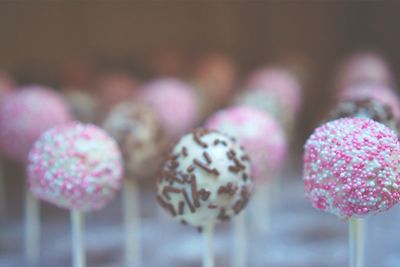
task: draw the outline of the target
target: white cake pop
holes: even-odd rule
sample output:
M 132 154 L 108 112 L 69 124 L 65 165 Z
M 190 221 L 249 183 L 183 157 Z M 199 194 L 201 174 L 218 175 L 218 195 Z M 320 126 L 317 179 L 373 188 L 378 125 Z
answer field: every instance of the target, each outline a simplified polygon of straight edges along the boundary
M 162 175 L 158 182 L 158 201 L 169 213 L 181 221 L 201 228 L 213 225 L 218 221 L 224 221 L 237 214 L 246 206 L 252 189 L 251 168 L 248 156 L 233 138 L 217 132 L 198 129 L 193 132 L 183 136 L 173 150 L 164 167 Z

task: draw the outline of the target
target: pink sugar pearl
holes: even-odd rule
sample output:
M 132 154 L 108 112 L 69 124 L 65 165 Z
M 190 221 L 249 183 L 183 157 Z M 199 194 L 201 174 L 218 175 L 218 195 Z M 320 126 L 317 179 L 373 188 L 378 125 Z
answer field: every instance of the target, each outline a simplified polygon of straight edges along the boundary
M 158 115 L 160 123 L 167 136 L 174 140 L 178 138 L 184 133 L 192 129 L 196 124 L 199 116 L 196 95 L 193 88 L 189 85 L 179 80 L 170 78 L 165 78 L 150 82 L 142 87 L 139 98 L 141 100 L 148 104 L 154 111 Z
M 400 181 L 399 165 L 400 145 L 396 135 L 392 130 L 377 122 L 364 118 L 345 118 L 329 122 L 316 129 L 305 144 L 303 181 L 304 181 L 306 195 L 315 208 L 343 217 L 362 217 L 384 211 L 390 208 L 400 200 L 400 191 L 399 187 Z
M 244 146 L 245 149 L 250 156 L 254 181 L 259 184 L 273 178 L 281 169 L 286 157 L 287 149 L 287 140 L 284 131 L 278 122 L 271 116 L 267 113 L 261 112 L 254 108 L 241 106 L 229 108 L 218 112 L 209 118 L 204 126 L 212 130 L 216 130 L 238 139 L 239 143 Z
M 268 67 L 257 70 L 250 75 L 245 85 L 245 87 L 249 89 L 253 89 L 262 90 L 276 97 L 279 102 L 283 107 L 284 110 L 289 110 L 294 113 L 300 111 L 302 106 L 302 94 L 301 87 L 299 82 L 291 72 L 283 68 L 275 67 Z
M 25 162 L 30 149 L 34 141 L 46 130 L 54 126 L 68 122 L 72 119 L 70 113 L 69 108 L 62 96 L 50 89 L 39 86 L 29 86 L 21 88 L 10 93 L 0 101 L 0 147 L 5 155 L 10 158 L 21 162 Z
M 116 192 L 121 187 L 122 175 L 122 160 L 120 152 L 115 141 L 102 130 L 94 125 L 77 123 L 69 123 L 49 129 L 37 140 L 29 154 L 28 165 L 28 183 L 31 191 L 37 197 L 61 207 L 86 211 L 99 209 L 112 199 Z

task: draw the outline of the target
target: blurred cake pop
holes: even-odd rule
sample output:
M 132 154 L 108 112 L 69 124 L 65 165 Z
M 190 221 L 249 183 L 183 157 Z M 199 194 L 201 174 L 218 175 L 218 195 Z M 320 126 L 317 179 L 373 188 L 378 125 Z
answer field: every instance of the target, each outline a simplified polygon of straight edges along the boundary
M 382 85 L 376 84 L 361 84 L 363 83 L 351 86 L 353 88 L 342 91 L 339 97 L 339 101 L 335 108 L 331 112 L 329 119 L 333 120 L 346 117 L 364 117 L 372 119 L 385 125 L 397 133 L 399 133 L 400 127 L 400 101 L 396 94 L 393 91 Z
M 252 107 L 233 107 L 218 112 L 208 119 L 205 125 L 206 128 L 219 131 L 228 135 L 235 137 L 244 147 L 248 153 L 251 159 L 253 177 L 255 183 L 262 183 L 276 175 L 282 167 L 287 151 L 287 142 L 285 134 L 283 130 L 277 121 L 267 113 L 265 113 L 253 108 Z
M 375 83 L 384 85 L 389 86 L 393 86 L 393 79 L 392 74 L 390 68 L 383 58 L 378 54 L 371 52 L 366 51 L 353 54 L 342 63 L 339 68 L 337 78 L 336 85 L 338 90 L 342 90 L 347 88 L 349 86 L 362 82 Z
M 170 140 L 176 140 L 181 135 L 195 126 L 198 120 L 198 106 L 194 89 L 189 85 L 179 80 L 171 78 L 164 78 L 149 82 L 142 87 L 138 99 L 150 106 L 157 115 L 163 130 Z
M 251 169 L 249 158 L 233 139 L 217 132 L 198 129 L 193 132 L 183 136 L 173 149 L 168 160 L 165 164 L 162 175 L 157 184 L 158 192 L 157 198 L 161 206 L 180 221 L 202 228 L 207 228 L 219 221 L 224 221 L 237 214 L 246 206 L 252 189 Z
M 246 106 L 257 109 L 261 111 L 272 115 L 276 119 L 284 125 L 286 130 L 293 122 L 293 117 L 292 113 L 284 112 L 283 107 L 280 103 L 277 95 L 273 93 L 267 92 L 261 88 L 254 88 L 256 89 L 246 90 L 237 95 L 233 102 L 234 106 Z
M 150 178 L 154 178 L 156 174 L 161 168 L 164 142 L 160 124 L 156 115 L 147 107 L 142 104 L 135 102 L 124 102 L 117 105 L 107 117 L 103 124 L 104 129 L 113 137 L 118 141 L 125 163 L 125 169 L 128 177 L 137 179 Z
M 303 178 L 307 197 L 315 208 L 343 217 L 361 217 L 387 210 L 400 200 L 400 180 L 399 165 L 400 145 L 396 134 L 384 125 L 366 118 L 345 118 L 329 122 L 316 129 L 305 144 L 304 161 L 304 171 Z
M 220 53 L 208 53 L 199 58 L 195 64 L 192 76 L 192 80 L 198 92 L 200 102 L 201 114 L 202 118 L 207 117 L 220 107 L 228 103 L 233 94 L 237 77 L 237 68 L 235 63 L 232 58 Z
M 96 86 L 101 107 L 105 114 L 108 114 L 113 107 L 119 103 L 128 99 L 130 99 L 136 95 L 139 83 L 135 78 L 128 75 L 123 72 L 112 72 L 103 75 L 97 80 Z
M 180 77 L 182 78 L 186 76 L 187 66 L 187 62 L 185 57 L 180 50 L 167 48 L 163 48 L 156 51 L 152 54 L 149 60 L 149 65 L 150 73 L 155 76 L 169 76 Z
M 254 89 L 259 89 L 263 90 L 268 93 L 276 96 L 279 103 L 283 107 L 282 109 L 289 112 L 296 113 L 300 111 L 302 107 L 302 94 L 301 87 L 299 83 L 293 74 L 285 69 L 277 67 L 268 67 L 257 70 L 250 75 L 244 87 L 251 90 Z
M 80 121 L 86 123 L 93 123 L 97 121 L 99 110 L 99 104 L 96 98 L 94 98 L 89 92 L 82 90 L 70 88 L 64 90 L 64 94 L 67 101 L 71 109 L 71 111 L 75 118 Z
M 97 210 L 110 201 L 120 187 L 122 180 L 122 159 L 118 148 L 114 140 L 96 126 L 77 123 L 69 123 L 52 128 L 44 133 L 34 144 L 29 154 L 28 167 L 28 181 L 30 189 L 35 196 L 63 208 L 74 209 L 82 211 Z
M 5 71 L 0 70 L 0 99 L 4 97 L 5 95 L 9 93 L 13 90 L 15 86 L 14 81 L 10 74 Z
M 3 98 L 0 102 L 0 146 L 5 155 L 10 158 L 18 161 L 25 162 L 30 149 L 34 141 L 46 130 L 56 125 L 62 124 L 71 120 L 70 112 L 68 106 L 62 96 L 50 89 L 39 86 L 27 86 L 14 91 Z

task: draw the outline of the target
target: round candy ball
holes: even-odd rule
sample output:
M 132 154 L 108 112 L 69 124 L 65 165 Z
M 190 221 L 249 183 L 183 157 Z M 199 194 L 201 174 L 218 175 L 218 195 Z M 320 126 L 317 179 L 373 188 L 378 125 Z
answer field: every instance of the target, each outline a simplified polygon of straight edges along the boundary
M 362 82 L 373 83 L 389 86 L 393 86 L 393 77 L 390 68 L 383 58 L 378 54 L 371 52 L 366 51 L 353 54 L 342 63 L 339 69 L 338 74 L 337 81 L 337 86 L 338 90 L 344 89 L 349 86 Z
M 284 108 L 279 102 L 277 95 L 275 93 L 267 92 L 260 88 L 250 90 L 246 90 L 239 94 L 235 99 L 233 103 L 236 106 L 246 106 L 257 109 L 261 111 L 272 115 L 276 119 L 283 125 L 285 129 L 289 131 L 292 127 L 294 122 L 294 113 L 290 112 Z
M 255 89 L 259 89 L 263 90 L 269 94 L 275 95 L 280 105 L 282 105 L 283 109 L 289 111 L 293 113 L 300 112 L 302 105 L 302 94 L 301 87 L 298 81 L 294 75 L 290 72 L 283 68 L 275 67 L 268 67 L 257 70 L 250 75 L 245 85 L 246 88 L 250 90 Z
M 62 96 L 50 89 L 39 86 L 29 86 L 21 88 L 10 93 L 0 101 L 0 146 L 6 156 L 17 161 L 25 162 L 27 158 L 30 149 L 34 141 L 46 130 L 54 126 L 71 121 L 71 117 L 69 108 L 66 102 Z
M 69 123 L 49 129 L 37 140 L 29 154 L 28 167 L 28 182 L 30 189 L 35 196 L 63 208 L 74 209 L 85 211 L 96 210 L 101 208 L 112 199 L 116 192 L 120 188 L 122 179 L 122 159 L 116 142 L 102 130 L 94 125 L 75 123 Z
M 382 124 L 366 118 L 345 118 L 329 122 L 316 129 L 307 141 L 304 148 L 304 172 L 303 177 L 306 195 L 315 208 L 343 217 L 360 217 L 384 211 L 390 208 L 400 200 L 400 176 L 399 169 L 400 145 L 395 133 Z
M 270 115 L 253 108 L 241 106 L 229 108 L 218 112 L 207 120 L 205 127 L 213 130 L 217 130 L 228 135 L 235 137 L 244 147 L 251 159 L 253 178 L 256 183 L 262 183 L 276 175 L 282 167 L 287 153 L 287 141 L 285 133 L 279 123 Z
M 71 108 L 71 111 L 75 118 L 80 121 L 86 123 L 94 123 L 97 119 L 99 115 L 99 104 L 96 98 L 93 97 L 90 93 L 80 89 L 67 88 L 64 92 L 67 101 Z
M 341 93 L 339 102 L 335 108 L 331 111 L 330 120 L 347 117 L 363 117 L 372 119 L 383 124 L 394 131 L 398 134 L 400 131 L 400 101 L 394 92 L 386 87 L 380 85 L 366 84 L 359 84 L 346 90 Z
M 162 131 L 157 117 L 148 107 L 138 103 L 130 102 L 124 102 L 117 105 L 107 117 L 103 124 L 103 128 L 113 137 L 117 140 L 124 158 L 126 172 L 128 177 L 139 179 L 154 177 L 161 168 L 162 150 L 164 144 Z
M 252 188 L 251 169 L 249 158 L 242 148 L 232 138 L 220 133 L 203 129 L 198 129 L 193 132 L 183 136 L 174 148 L 164 166 L 163 173 L 157 184 L 158 192 L 157 199 L 161 206 L 183 223 L 188 223 L 199 228 L 211 226 L 218 221 L 224 221 L 237 214 L 245 207 L 249 199 Z
M 150 82 L 142 87 L 139 97 L 139 101 L 142 101 L 150 106 L 158 116 L 162 127 L 167 136 L 173 140 L 175 140 L 196 125 L 198 118 L 198 106 L 194 89 L 189 85 L 179 80 L 169 78 L 165 78 Z

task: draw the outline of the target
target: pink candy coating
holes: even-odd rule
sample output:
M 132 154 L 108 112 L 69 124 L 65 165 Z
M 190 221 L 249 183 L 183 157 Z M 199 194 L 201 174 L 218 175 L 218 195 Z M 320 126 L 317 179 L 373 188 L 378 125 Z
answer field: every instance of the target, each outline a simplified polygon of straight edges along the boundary
M 338 73 L 337 84 L 338 89 L 341 90 L 348 86 L 350 86 L 362 82 L 373 83 L 391 86 L 393 85 L 393 79 L 392 74 L 390 68 L 383 58 L 378 54 L 370 52 L 359 52 L 349 57 L 341 66 Z
M 295 77 L 292 73 L 282 68 L 274 67 L 268 67 L 257 70 L 251 74 L 246 84 L 246 88 L 251 89 L 261 89 L 270 94 L 275 95 L 282 106 L 284 110 L 289 110 L 294 113 L 301 110 L 302 102 L 302 96 L 301 87 L 299 83 Z
M 251 159 L 253 178 L 256 183 L 261 183 L 277 174 L 282 167 L 287 154 L 287 140 L 284 131 L 278 122 L 271 116 L 267 113 L 261 112 L 254 108 L 241 106 L 243 107 L 234 107 L 220 111 L 215 114 L 207 120 L 205 127 L 213 130 L 217 130 L 221 132 L 236 138 L 244 147 Z
M 29 154 L 28 165 L 28 183 L 33 195 L 61 207 L 86 211 L 99 209 L 112 199 L 116 191 L 120 188 L 122 179 L 122 158 L 115 141 L 102 130 L 94 125 L 75 123 L 69 123 L 49 129 L 37 140 Z
M 198 118 L 198 106 L 194 89 L 189 85 L 179 80 L 169 78 L 165 78 L 150 82 L 141 89 L 139 99 L 142 100 L 150 106 L 158 116 L 161 125 L 166 134 L 171 138 L 175 140 L 181 135 L 189 130 L 196 125 Z
M 400 145 L 395 133 L 380 123 L 364 118 L 345 118 L 329 122 L 316 129 L 305 144 L 303 181 L 304 181 L 306 195 L 315 208 L 343 217 L 361 217 L 387 210 L 397 203 L 400 199 L 400 178 L 399 167 Z
M 64 99 L 57 93 L 49 89 L 39 86 L 29 86 L 11 92 L 0 101 L 0 148 L 7 157 L 18 161 L 25 162 L 30 149 L 35 140 L 46 130 L 56 125 L 71 121 L 71 117 L 69 109 Z

